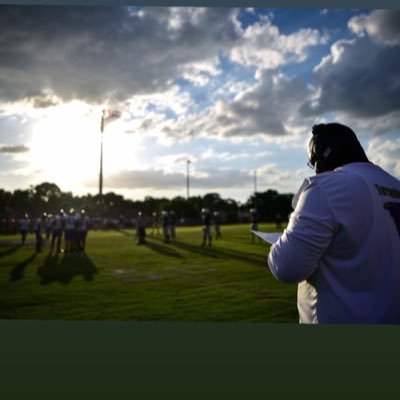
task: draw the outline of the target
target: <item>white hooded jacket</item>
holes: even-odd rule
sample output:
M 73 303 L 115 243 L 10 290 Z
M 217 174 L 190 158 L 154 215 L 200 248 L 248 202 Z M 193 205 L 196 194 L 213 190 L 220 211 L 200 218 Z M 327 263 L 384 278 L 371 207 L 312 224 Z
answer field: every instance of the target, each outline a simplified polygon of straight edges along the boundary
M 281 281 L 291 283 L 298 283 L 298 309 L 301 323 L 400 323 L 400 181 L 372 163 L 351 163 L 338 168 L 333 171 L 322 173 L 306 179 L 293 200 L 294 211 L 291 215 L 288 226 L 277 243 L 271 247 L 268 257 L 268 264 L 275 277 Z

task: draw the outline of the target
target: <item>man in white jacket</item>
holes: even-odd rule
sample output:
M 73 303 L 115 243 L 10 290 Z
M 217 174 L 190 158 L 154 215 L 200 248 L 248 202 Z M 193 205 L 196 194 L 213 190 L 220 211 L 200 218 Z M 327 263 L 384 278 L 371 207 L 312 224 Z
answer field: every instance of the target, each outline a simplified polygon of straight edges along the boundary
M 298 283 L 298 307 L 300 323 L 356 323 L 373 324 L 378 323 L 395 324 L 400 323 L 400 181 L 369 161 L 354 132 L 346 126 L 335 123 L 317 125 L 313 127 L 313 135 L 309 143 L 309 164 L 315 169 L 316 175 L 305 180 L 293 200 L 294 211 L 282 236 L 271 248 L 268 258 L 268 264 L 271 271 L 278 280 L 289 283 Z

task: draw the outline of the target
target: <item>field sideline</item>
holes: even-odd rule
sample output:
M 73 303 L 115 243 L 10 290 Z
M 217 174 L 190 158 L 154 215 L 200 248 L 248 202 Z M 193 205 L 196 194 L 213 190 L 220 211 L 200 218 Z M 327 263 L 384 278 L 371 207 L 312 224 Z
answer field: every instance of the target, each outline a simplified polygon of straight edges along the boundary
M 30 244 L 20 247 L 19 236 L 0 236 L 0 319 L 69 320 L 207 321 L 256 322 L 281 322 L 296 323 L 298 319 L 296 304 L 296 285 L 287 285 L 277 282 L 266 266 L 266 259 L 269 248 L 267 244 L 256 239 L 255 244 L 251 243 L 248 224 L 222 226 L 222 239 L 213 241 L 213 247 L 201 248 L 201 227 L 177 227 L 177 243 L 163 244 L 161 236 L 147 236 L 148 244 L 139 246 L 134 243 L 134 230 L 112 231 L 89 231 L 86 254 L 55 255 L 50 253 L 48 243 L 41 253 L 36 254 L 33 242 L 33 234 L 29 234 Z M 261 231 L 275 231 L 275 225 L 260 224 Z

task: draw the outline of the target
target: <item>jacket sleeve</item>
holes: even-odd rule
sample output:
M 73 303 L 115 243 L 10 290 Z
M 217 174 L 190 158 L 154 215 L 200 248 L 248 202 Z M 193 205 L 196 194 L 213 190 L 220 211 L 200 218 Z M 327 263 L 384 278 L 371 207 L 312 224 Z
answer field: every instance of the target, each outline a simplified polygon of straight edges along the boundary
M 302 190 L 298 197 L 294 211 L 291 215 L 288 225 L 280 239 L 271 248 L 268 257 L 268 265 L 273 275 L 279 280 L 286 283 L 297 283 L 307 279 L 317 270 L 320 261 L 327 250 L 332 240 L 334 232 L 334 217 L 330 206 L 325 194 L 318 184 L 317 180 L 312 180 L 301 188 Z

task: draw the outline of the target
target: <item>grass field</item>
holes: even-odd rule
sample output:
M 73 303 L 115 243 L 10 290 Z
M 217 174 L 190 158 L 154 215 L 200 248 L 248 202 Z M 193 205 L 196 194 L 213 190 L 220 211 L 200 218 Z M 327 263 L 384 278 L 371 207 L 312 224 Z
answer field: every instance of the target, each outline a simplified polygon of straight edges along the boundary
M 48 244 L 40 254 L 35 252 L 32 233 L 28 238 L 31 242 L 22 247 L 19 243 L 19 236 L 0 236 L 0 319 L 107 320 L 271 322 L 298 322 L 296 304 L 296 286 L 279 283 L 273 276 L 265 264 L 269 246 L 264 242 L 251 243 L 248 225 L 222 226 L 222 239 L 214 240 L 212 248 L 201 248 L 201 227 L 177 227 L 177 243 L 164 244 L 161 236 L 148 236 L 146 245 L 135 245 L 133 230 L 115 231 L 89 231 L 86 254 L 55 255 L 50 253 Z M 265 224 L 258 229 L 265 231 L 275 231 L 274 226 Z

